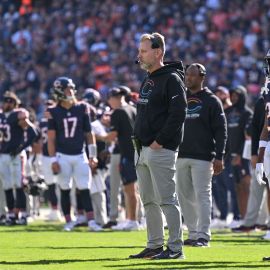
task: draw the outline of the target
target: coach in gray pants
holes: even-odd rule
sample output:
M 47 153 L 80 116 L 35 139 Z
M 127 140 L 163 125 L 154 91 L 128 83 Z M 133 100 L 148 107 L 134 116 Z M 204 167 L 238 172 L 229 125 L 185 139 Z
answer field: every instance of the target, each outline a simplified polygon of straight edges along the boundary
M 203 246 L 209 246 L 210 236 L 210 231 L 211 211 L 212 201 L 211 182 L 213 174 L 217 175 L 223 170 L 223 157 L 227 135 L 226 120 L 222 105 L 219 99 L 207 88 L 203 86 L 206 73 L 205 67 L 198 63 L 194 63 L 186 68 L 185 81 L 187 88 L 187 99 L 188 107 L 187 116 L 185 124 L 183 143 L 180 145 L 177 163 L 176 162 L 177 190 L 181 208 L 183 213 L 184 221 L 188 228 L 188 238 L 183 244 L 202 247 Z
M 153 259 L 180 259 L 184 257 L 182 249 L 182 240 L 181 215 L 175 187 L 175 164 L 177 156 L 177 150 L 182 138 L 182 134 L 183 126 L 186 114 L 186 101 L 184 84 L 182 80 L 184 72 L 182 62 L 163 63 L 163 59 L 165 51 L 165 46 L 164 37 L 156 32 L 152 34 L 145 34 L 141 36 L 139 50 L 138 58 L 141 68 L 147 71 L 148 75 L 145 79 L 140 89 L 139 99 L 137 105 L 137 113 L 134 130 L 136 140 L 143 147 L 137 147 L 137 155 L 135 155 L 136 169 L 141 197 L 144 206 L 147 226 L 147 234 L 148 238 L 147 247 L 140 254 L 131 255 L 130 258 L 145 258 L 150 257 Z M 169 237 L 166 250 L 163 250 L 164 240 L 164 232 L 162 218 L 162 211 L 164 214 L 168 225 Z

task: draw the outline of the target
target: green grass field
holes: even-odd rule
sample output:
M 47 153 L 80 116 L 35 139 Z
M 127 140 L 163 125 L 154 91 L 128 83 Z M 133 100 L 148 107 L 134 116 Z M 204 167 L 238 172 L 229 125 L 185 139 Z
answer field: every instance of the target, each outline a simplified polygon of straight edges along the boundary
M 63 225 L 55 224 L 50 224 L 42 222 L 36 222 L 27 226 L 5 227 L 0 227 L 0 269 L 3 270 L 15 269 L 34 270 L 44 269 L 48 270 L 113 269 L 128 269 L 132 270 L 141 269 L 265 269 L 270 268 L 270 262 L 262 262 L 262 256 L 270 256 L 270 242 L 259 240 L 263 232 L 258 232 L 250 234 L 233 234 L 228 231 L 224 231 L 220 233 L 213 232 L 213 238 L 210 248 L 203 248 L 185 247 L 184 250 L 186 256 L 186 260 L 167 260 L 163 261 L 143 260 L 133 260 L 127 259 L 129 255 L 141 250 L 144 246 L 146 237 L 146 231 L 134 232 L 88 232 L 86 228 L 77 228 L 72 232 L 65 232 L 61 231 Z

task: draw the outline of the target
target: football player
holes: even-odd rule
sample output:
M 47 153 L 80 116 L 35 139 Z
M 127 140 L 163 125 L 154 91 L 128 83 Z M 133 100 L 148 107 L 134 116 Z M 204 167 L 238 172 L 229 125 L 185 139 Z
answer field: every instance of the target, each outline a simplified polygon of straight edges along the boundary
M 91 172 L 89 167 L 94 168 L 97 164 L 97 150 L 95 138 L 91 131 L 90 109 L 87 103 L 83 102 L 78 102 L 75 96 L 76 91 L 75 86 L 71 78 L 65 77 L 59 77 L 54 81 L 52 90 L 54 98 L 58 103 L 55 107 L 48 109 L 48 150 L 51 162 L 51 167 L 53 172 L 57 177 L 61 192 L 61 204 L 66 223 L 63 230 L 71 231 L 75 224 L 71 219 L 70 212 L 71 205 L 70 198 L 70 193 L 72 182 L 72 178 L 75 180 L 76 186 L 80 191 L 82 202 L 89 223 L 93 217 L 93 213 L 91 207 L 91 201 L 89 188 L 91 184 Z M 84 149 L 85 142 L 89 151 L 88 159 Z
M 1 147 L 0 152 L 0 176 L 5 192 L 8 211 L 6 222 L 6 225 L 16 225 L 14 224 L 27 225 L 26 198 L 23 188 L 23 182 L 22 184 L 23 174 L 22 176 L 23 169 L 22 160 L 20 154 L 22 151 L 32 143 L 38 134 L 36 128 L 29 119 L 29 113 L 24 109 L 19 107 L 20 101 L 16 94 L 9 91 L 5 91 L 2 109 L 3 110 L 0 114 L 0 143 Z M 28 135 L 26 141 L 25 138 L 26 131 Z M 16 196 L 14 198 L 14 188 Z M 21 215 L 19 217 L 18 215 L 20 211 Z
M 50 212 L 47 217 L 48 222 L 49 221 L 57 221 L 61 220 L 61 216 L 59 211 L 58 208 L 58 200 L 56 192 L 56 184 L 57 180 L 54 174 L 52 173 L 50 159 L 48 151 L 48 146 L 47 144 L 48 138 L 47 134 L 48 130 L 48 120 L 46 116 L 47 109 L 54 106 L 55 104 L 56 103 L 52 100 L 50 99 L 46 101 L 46 110 L 44 114 L 44 116 L 41 120 L 39 125 L 40 127 L 41 134 L 42 140 L 42 174 L 46 183 L 48 187 L 48 197 L 50 204 L 51 208 Z

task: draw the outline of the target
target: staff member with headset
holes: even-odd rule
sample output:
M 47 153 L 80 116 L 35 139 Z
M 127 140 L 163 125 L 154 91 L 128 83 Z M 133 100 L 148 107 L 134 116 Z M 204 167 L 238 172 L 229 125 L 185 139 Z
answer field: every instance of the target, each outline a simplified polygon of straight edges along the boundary
M 184 132 L 184 139 L 179 149 L 178 159 L 176 165 L 177 190 L 181 208 L 183 212 L 184 221 L 188 228 L 188 239 L 183 243 L 186 245 L 192 245 L 202 247 L 209 246 L 210 236 L 211 206 L 211 184 L 212 176 L 220 173 L 223 169 L 223 158 L 227 136 L 226 120 L 222 105 L 220 101 L 207 87 L 203 87 L 206 71 L 204 66 L 198 63 L 194 63 L 187 67 L 185 77 L 185 81 L 187 89 L 187 97 L 188 109 Z
M 135 121 L 134 133 L 136 142 L 141 145 L 135 155 L 135 161 L 137 161 L 136 169 L 141 197 L 144 206 L 147 226 L 147 235 L 148 239 L 146 248 L 138 254 L 129 256 L 132 258 L 175 259 L 180 259 L 184 257 L 182 247 L 181 213 L 176 193 L 175 184 L 175 165 L 178 147 L 181 142 L 184 122 L 186 114 L 186 103 L 185 90 L 183 82 L 184 72 L 182 62 L 164 63 L 163 59 L 165 52 L 165 44 L 164 37 L 158 33 L 151 34 L 143 34 L 140 39 L 138 59 L 141 68 L 147 71 L 148 73 L 142 84 L 137 105 L 137 115 Z M 162 218 L 162 211 L 167 219 L 169 234 L 169 238 L 167 244 L 167 249 L 163 251 L 164 239 L 164 232 Z

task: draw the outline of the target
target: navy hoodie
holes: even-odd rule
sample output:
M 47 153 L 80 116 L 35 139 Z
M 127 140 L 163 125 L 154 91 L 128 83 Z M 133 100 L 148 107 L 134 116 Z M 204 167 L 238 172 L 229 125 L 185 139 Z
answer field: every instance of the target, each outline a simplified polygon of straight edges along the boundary
M 251 109 L 247 107 L 246 102 L 246 92 L 239 88 L 230 92 L 235 92 L 238 94 L 239 98 L 238 102 L 232 106 L 228 108 L 226 112 L 228 125 L 228 139 L 229 153 L 234 156 L 234 155 L 238 155 L 242 156 L 244 145 L 246 138 L 246 136 L 249 132 L 248 128 L 250 128 L 252 119 L 252 113 Z
M 178 157 L 183 158 L 187 158 L 210 161 L 214 158 L 221 160 L 224 154 L 227 136 L 227 130 L 226 119 L 222 105 L 220 101 L 209 89 L 205 87 L 200 91 L 193 95 L 189 90 L 187 93 L 188 109 L 185 127 L 183 143 L 180 145 Z
M 184 75 L 184 70 L 182 62 L 172 62 L 168 63 L 165 63 L 165 65 L 147 76 L 144 80 L 140 89 L 139 97 L 137 105 L 137 114 L 135 122 L 134 133 L 136 137 L 140 140 L 143 146 L 148 146 L 155 140 L 165 148 L 175 151 L 178 147 L 182 140 L 183 134 L 184 122 L 186 115 L 186 110 L 187 106 L 185 89 L 183 81 Z

